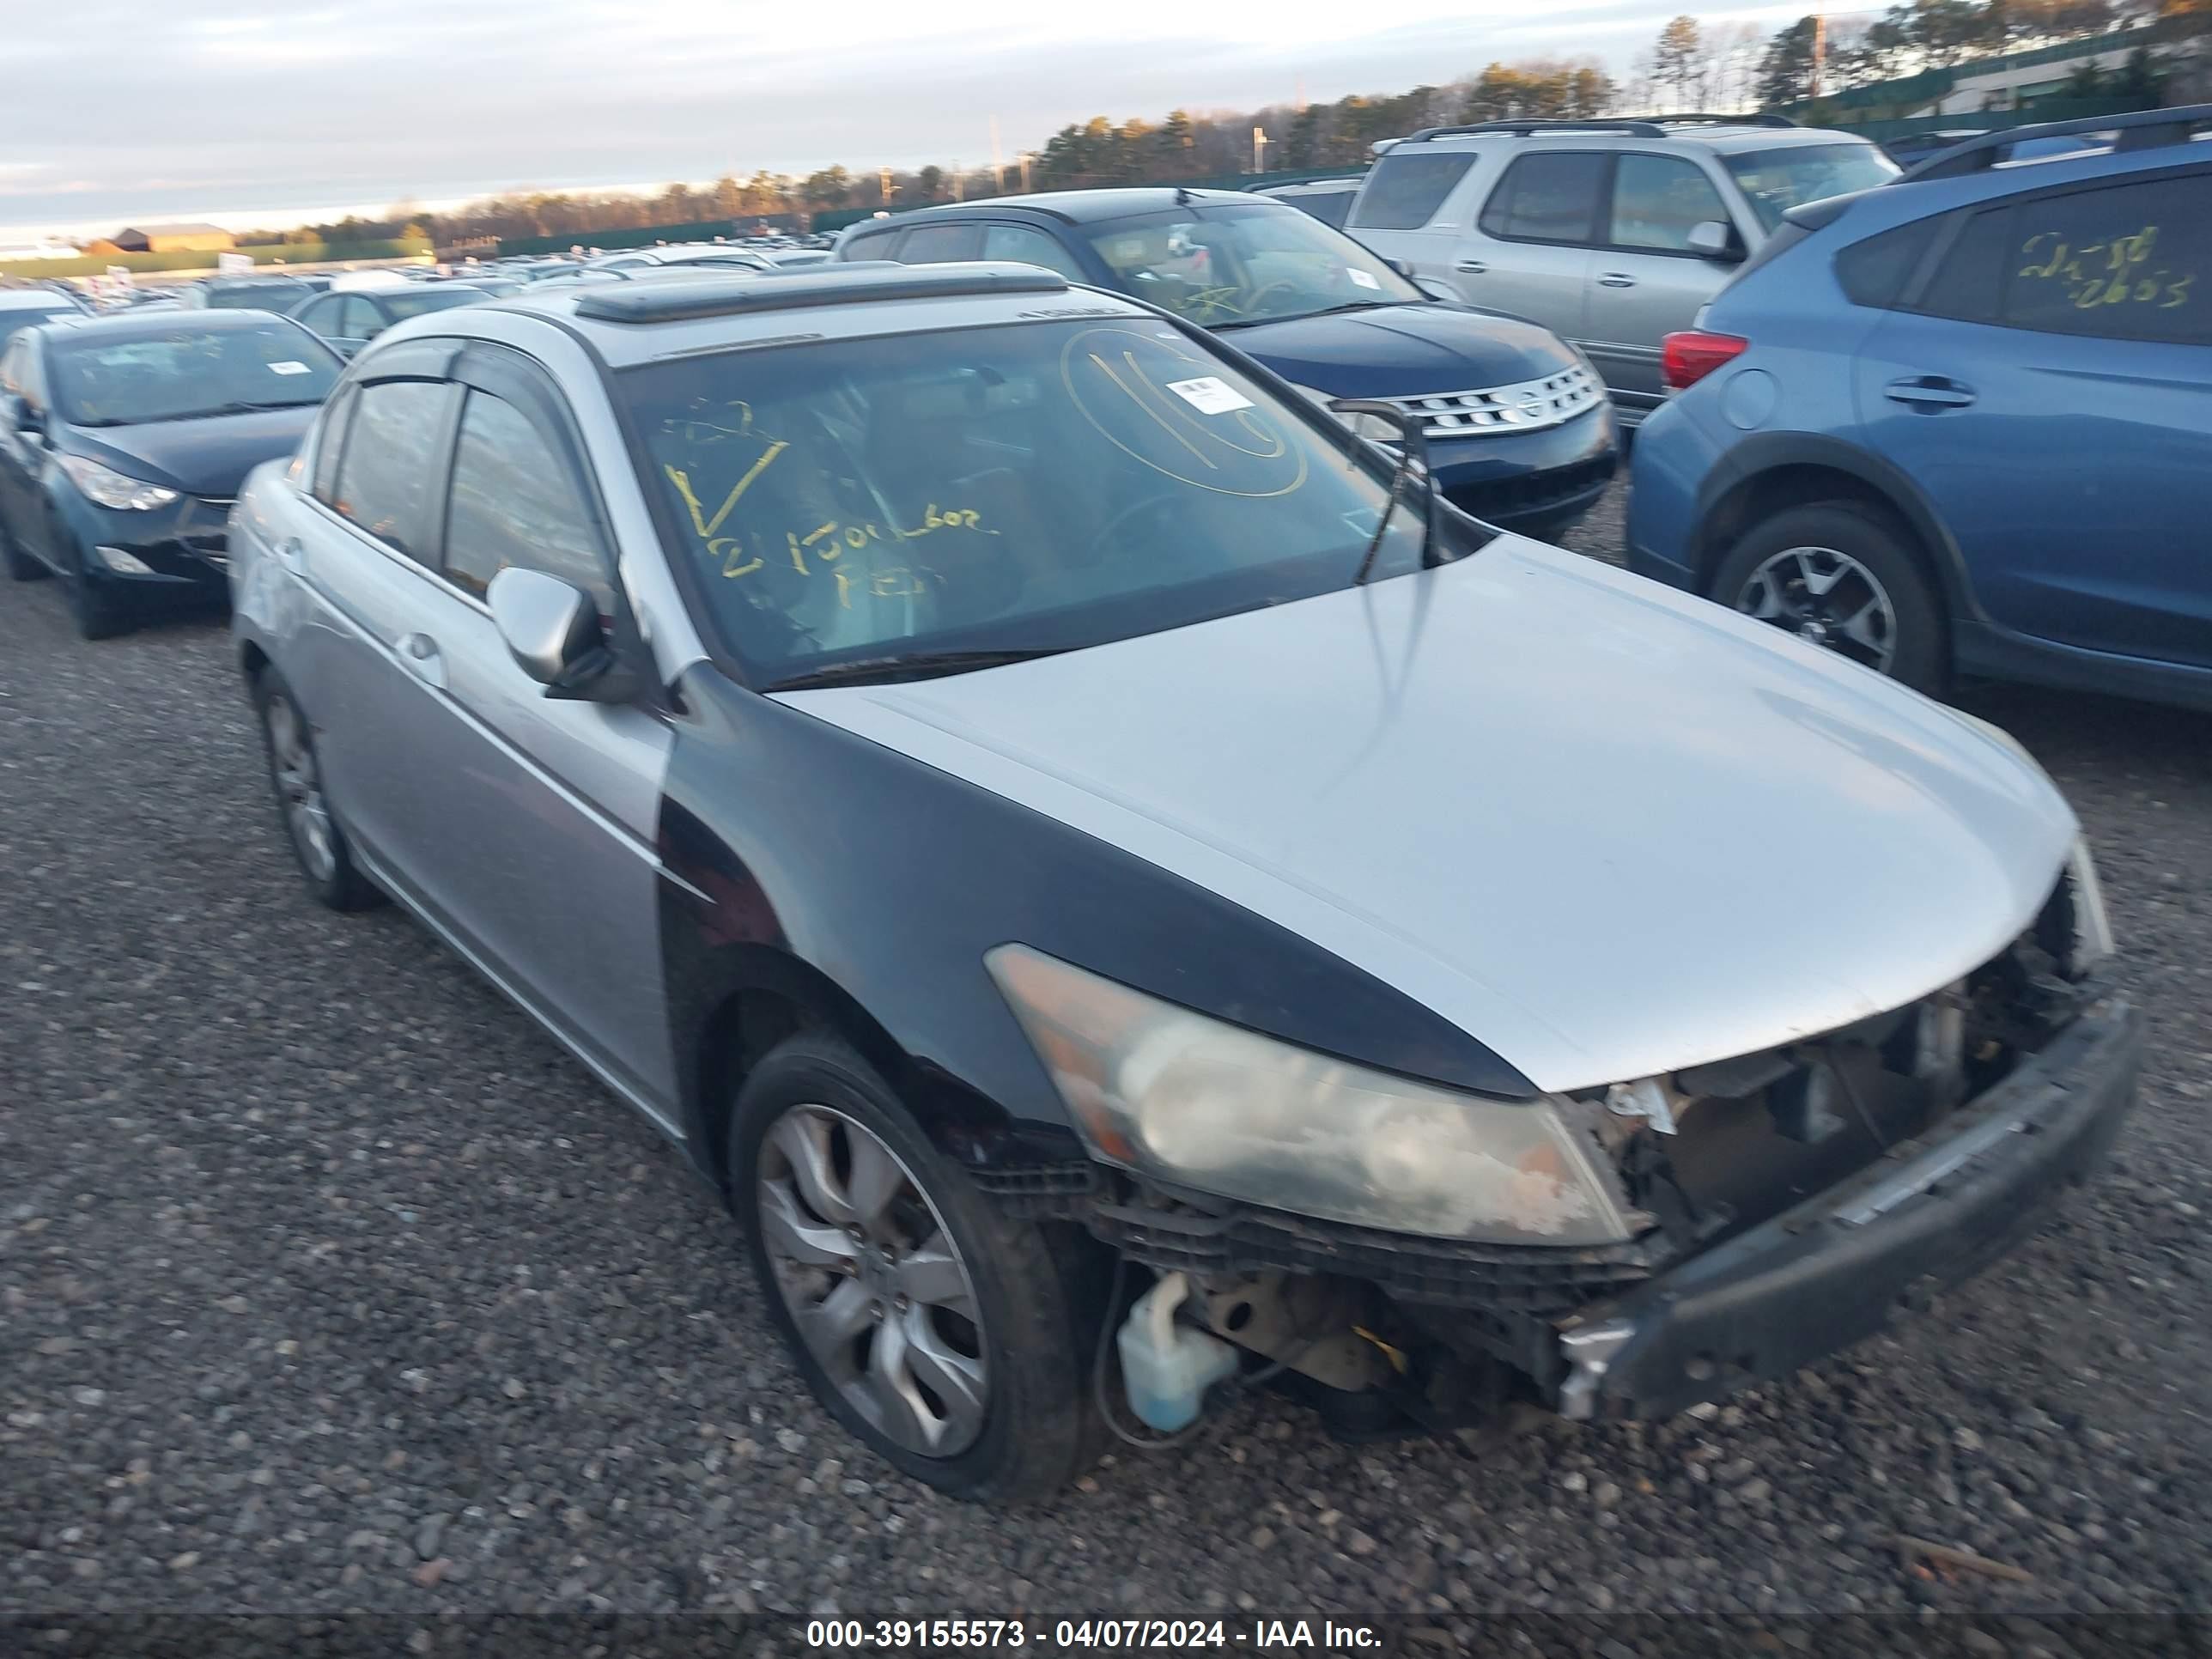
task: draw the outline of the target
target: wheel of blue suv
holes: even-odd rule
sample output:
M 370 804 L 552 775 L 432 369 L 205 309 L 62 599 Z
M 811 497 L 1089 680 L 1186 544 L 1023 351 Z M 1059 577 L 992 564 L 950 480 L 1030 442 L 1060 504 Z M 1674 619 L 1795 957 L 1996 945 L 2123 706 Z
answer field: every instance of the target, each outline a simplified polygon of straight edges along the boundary
M 1850 501 L 1831 501 L 1790 508 L 1754 525 L 1723 558 L 1710 585 L 1711 596 L 1745 614 L 1849 658 L 1925 693 L 1942 689 L 1947 653 L 1943 606 L 1905 531 L 1881 509 Z
M 343 834 L 331 812 L 323 788 L 311 724 L 286 682 L 273 666 L 264 666 L 253 680 L 252 695 L 262 728 L 270 778 L 289 841 L 309 892 L 323 905 L 340 912 L 368 908 L 381 896 L 356 866 Z
M 1062 1486 L 1096 1455 L 1085 1364 L 1097 1335 L 1082 1257 L 1040 1224 L 1011 1218 L 933 1147 L 878 1073 L 847 1043 L 821 1032 L 801 1032 L 777 1045 L 748 1075 L 734 1102 L 728 1152 L 729 1188 L 771 1316 L 818 1400 L 848 1431 L 905 1473 L 951 1495 L 1012 1502 L 1043 1497 Z

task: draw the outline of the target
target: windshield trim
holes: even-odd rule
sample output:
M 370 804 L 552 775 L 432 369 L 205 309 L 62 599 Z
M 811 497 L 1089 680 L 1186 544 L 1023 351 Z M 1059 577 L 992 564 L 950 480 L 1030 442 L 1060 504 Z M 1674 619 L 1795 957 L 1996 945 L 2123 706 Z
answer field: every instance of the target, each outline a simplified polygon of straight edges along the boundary
M 884 328 L 839 335 L 750 343 L 742 341 L 602 368 L 608 399 L 637 489 L 655 534 L 657 552 L 708 661 L 732 684 L 764 696 L 799 670 L 757 663 L 747 656 L 712 603 L 696 561 L 683 556 L 687 544 L 667 490 L 654 487 L 655 461 L 625 381 L 678 361 L 691 362 L 720 356 L 751 358 L 762 351 L 796 353 L 832 345 L 988 330 L 1061 326 L 1096 318 L 1059 315 L 1045 317 L 1006 316 L 921 328 Z M 1200 350 L 1220 356 L 1274 393 L 1279 404 L 1386 491 L 1396 472 L 1397 456 L 1367 440 L 1351 446 L 1344 425 L 1275 372 L 1206 329 L 1171 313 L 1157 313 L 1150 319 L 1172 325 Z M 1471 520 L 1462 523 L 1438 495 L 1437 531 L 1445 564 L 1480 552 L 1502 532 Z M 1267 605 L 1222 608 L 1203 618 L 1060 647 L 1071 651 L 1145 636 Z M 1003 641 L 966 641 L 955 630 L 932 636 L 929 652 L 1001 648 Z M 1401 575 L 1426 574 L 1418 567 L 1374 577 L 1368 586 Z

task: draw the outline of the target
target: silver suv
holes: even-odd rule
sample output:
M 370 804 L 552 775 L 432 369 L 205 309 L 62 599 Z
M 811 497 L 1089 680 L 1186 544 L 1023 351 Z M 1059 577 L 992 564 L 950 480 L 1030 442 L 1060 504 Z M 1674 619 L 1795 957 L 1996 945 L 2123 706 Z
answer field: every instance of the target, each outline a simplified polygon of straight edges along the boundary
M 1418 278 L 1446 282 L 1468 302 L 1528 318 L 1582 348 L 1607 382 L 1625 421 L 1632 424 L 1662 398 L 1662 337 L 1690 326 L 1696 313 L 1795 205 L 1884 183 L 1899 170 L 1874 143 L 1841 132 L 1796 129 L 1782 118 L 1682 116 L 1657 120 L 1513 121 L 1427 129 L 1384 145 L 1345 223 L 1349 233 Z

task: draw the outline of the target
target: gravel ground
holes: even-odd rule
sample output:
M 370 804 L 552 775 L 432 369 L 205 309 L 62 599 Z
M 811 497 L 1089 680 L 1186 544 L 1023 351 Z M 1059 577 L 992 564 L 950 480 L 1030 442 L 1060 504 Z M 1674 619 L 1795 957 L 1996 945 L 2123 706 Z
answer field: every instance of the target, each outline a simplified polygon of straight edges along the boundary
M 2014 730 L 2069 790 L 2095 841 L 2131 984 L 2155 1018 L 2145 1100 L 2106 1176 L 2033 1243 L 1902 1332 L 1735 1404 L 1658 1425 L 1542 1429 L 1479 1449 L 1422 1439 L 1349 1449 L 1277 1399 L 1246 1399 L 1186 1455 L 1114 1458 L 1048 1510 L 1012 1516 L 940 1500 L 858 1449 L 810 1402 L 759 1313 L 731 1224 L 657 1138 L 457 961 L 392 910 L 341 919 L 311 906 L 290 871 L 219 623 L 179 621 L 96 647 L 77 642 L 53 584 L 0 589 L 0 1610 L 739 1610 L 1151 1615 L 1410 1612 L 1443 1626 L 1476 1614 L 1652 1608 L 1727 1616 L 1943 1607 L 1998 1615 L 2206 1607 L 2203 1569 L 2212 1534 L 2212 1341 L 2199 1315 L 2212 1265 L 2205 1113 L 2212 1069 L 2212 720 L 2171 711 L 2027 691 L 1986 692 L 1972 706 Z M 2033 1575 L 2026 1584 L 1911 1570 L 1887 1545 L 1898 1531 L 1971 1548 Z M 1617 499 L 1579 538 L 1602 553 Z

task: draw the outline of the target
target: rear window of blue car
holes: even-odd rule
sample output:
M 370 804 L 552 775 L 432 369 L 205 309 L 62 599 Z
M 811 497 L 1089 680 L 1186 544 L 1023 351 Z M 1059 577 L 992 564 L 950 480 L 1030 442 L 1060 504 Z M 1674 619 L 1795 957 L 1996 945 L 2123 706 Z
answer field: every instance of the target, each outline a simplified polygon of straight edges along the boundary
M 2166 343 L 2212 344 L 2212 169 L 2197 169 L 2160 178 L 2038 196 L 1984 210 L 1968 218 L 1910 308 L 1933 314 L 2039 331 Z

